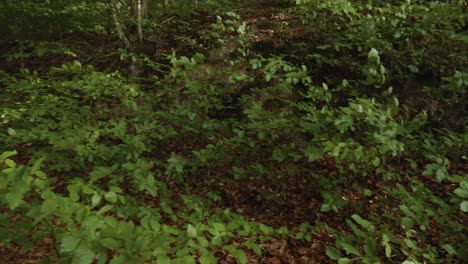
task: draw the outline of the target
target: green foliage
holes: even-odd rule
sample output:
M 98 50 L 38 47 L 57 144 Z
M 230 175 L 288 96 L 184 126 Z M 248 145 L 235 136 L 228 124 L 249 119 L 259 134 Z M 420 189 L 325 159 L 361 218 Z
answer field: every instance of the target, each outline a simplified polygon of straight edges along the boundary
M 301 240 L 298 244 L 329 237 L 319 252 L 340 263 L 423 263 L 456 262 L 465 259 L 466 229 L 464 221 L 468 206 L 468 185 L 465 166 L 467 141 L 465 109 L 467 79 L 464 29 L 467 21 L 460 2 L 414 1 L 300 1 L 286 13 L 292 23 L 282 23 L 301 32 L 301 38 L 283 40 L 285 53 L 258 52 L 253 44 L 256 31 L 241 19 L 242 15 L 225 9 L 211 13 L 207 34 L 199 39 L 193 37 L 188 53 L 175 48 L 164 59 L 122 50 L 117 50 L 121 62 L 142 60 L 150 69 L 149 77 L 129 78 L 111 65 L 105 73 L 98 66 L 84 65 L 77 60 L 52 68 L 28 69 L 23 62 L 64 55 L 81 58 L 78 51 L 59 41 L 19 41 L 1 55 L 10 63 L 21 63 L 20 71 L 0 71 L 0 203 L 4 209 L 0 215 L 0 243 L 6 248 L 19 244 L 25 251 L 32 250 L 46 237 L 54 241 L 51 256 L 58 263 L 217 263 L 220 253 L 240 263 L 248 263 L 253 258 L 270 257 L 266 244 L 276 239 Z M 24 20 L 13 26 L 20 32 L 34 20 L 33 7 L 37 17 L 51 20 L 74 14 L 62 20 L 65 32 L 90 32 L 110 21 L 87 18 L 109 12 L 107 3 L 84 1 L 68 3 L 62 12 L 58 6 L 26 1 L 16 5 L 10 1 L 0 5 L 11 7 L 24 7 Z M 258 208 L 303 206 L 314 212 L 315 222 L 290 227 L 277 227 L 244 219 L 243 202 L 252 203 Z M 315 198 L 310 204 L 287 204 L 288 195 L 275 192 L 274 186 L 303 184 L 299 179 L 313 179 L 314 185 L 308 192 Z M 119 19 L 129 31 L 134 24 L 128 2 L 120 1 Z M 177 16 L 156 20 L 155 12 L 163 6 L 153 1 L 153 22 L 146 21 L 145 30 L 151 32 Z M 191 31 L 195 27 L 182 21 L 166 32 Z M 200 7 L 222 7 L 225 1 L 200 1 Z M 168 11 L 178 6 L 183 1 L 171 1 Z M 219 205 L 232 204 L 235 212 Z M 175 34 L 174 40 L 184 38 Z

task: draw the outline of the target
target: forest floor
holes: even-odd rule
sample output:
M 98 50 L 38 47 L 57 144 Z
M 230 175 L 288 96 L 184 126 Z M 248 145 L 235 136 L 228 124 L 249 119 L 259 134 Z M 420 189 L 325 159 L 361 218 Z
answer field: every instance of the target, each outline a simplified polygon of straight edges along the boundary
M 273 227 L 295 227 L 305 222 L 315 224 L 319 222 L 340 231 L 349 229 L 343 223 L 354 213 L 364 216 L 385 214 L 386 205 L 392 201 L 379 201 L 379 206 L 369 197 L 364 196 L 361 189 L 350 188 L 344 192 L 344 199 L 353 204 L 349 209 L 336 212 L 320 212 L 324 200 L 316 190 L 316 178 L 306 177 L 303 172 L 314 172 L 318 174 L 334 176 L 338 174 L 334 161 L 325 157 L 315 162 L 305 162 L 301 171 L 289 172 L 286 167 L 278 168 L 273 173 L 277 174 L 275 181 L 259 177 L 224 183 L 230 168 L 219 168 L 215 174 L 210 174 L 202 181 L 196 176 L 188 176 L 183 186 L 174 181 L 168 183 L 172 193 L 170 198 L 176 201 L 182 199 L 179 195 L 191 194 L 204 196 L 207 189 L 219 192 L 222 198 L 219 202 L 212 204 L 213 208 L 228 208 L 250 220 L 260 222 Z M 235 11 L 253 31 L 249 36 L 254 52 L 264 53 L 282 52 L 289 42 L 300 36 L 303 31 L 299 22 L 288 16 L 287 9 L 284 5 L 276 6 L 267 1 L 247 1 L 247 5 Z M 249 259 L 250 263 L 266 263 L 270 264 L 297 263 L 292 260 L 300 260 L 300 263 L 331 263 L 325 253 L 325 247 L 334 245 L 335 238 L 328 233 L 325 228 L 315 233 L 311 241 L 279 238 L 268 241 L 260 245 L 264 253 L 261 257 L 252 255 Z M 0 244 L 0 263 L 36 263 L 49 255 L 52 262 L 57 251 L 53 238 L 46 237 L 34 245 L 34 250 L 23 251 L 19 245 L 12 244 L 8 249 Z M 184 46 L 168 32 L 153 37 L 158 41 L 154 59 L 164 62 L 165 57 L 174 47 L 182 54 L 189 54 L 194 51 L 184 51 Z M 385 188 L 378 177 L 370 175 L 360 186 L 369 186 L 375 193 Z M 56 59 L 52 61 L 41 60 L 28 62 L 36 69 L 48 69 L 52 63 L 59 65 L 65 60 Z M 207 30 L 213 19 L 202 14 L 196 20 L 188 23 L 199 24 L 199 31 Z M 220 263 L 237 263 L 235 259 L 220 251 L 215 254 Z M 100 48 L 117 48 L 114 40 L 94 40 L 99 43 Z M 454 188 L 451 186 L 445 186 L 420 178 L 428 185 L 441 190 Z M 109 62 L 97 58 L 93 63 L 104 68 Z M 195 138 L 192 142 L 175 142 L 174 145 L 186 146 L 197 143 Z M 462 170 L 467 171 L 466 164 L 453 164 Z M 282 29 L 285 22 L 289 25 L 287 32 Z M 170 24 L 173 19 L 169 16 L 165 21 Z M 157 203 L 148 198 L 147 203 Z M 7 65 L 12 69 L 19 65 Z M 278 185 L 278 181 L 285 184 Z M 92 49 L 85 52 L 94 52 Z

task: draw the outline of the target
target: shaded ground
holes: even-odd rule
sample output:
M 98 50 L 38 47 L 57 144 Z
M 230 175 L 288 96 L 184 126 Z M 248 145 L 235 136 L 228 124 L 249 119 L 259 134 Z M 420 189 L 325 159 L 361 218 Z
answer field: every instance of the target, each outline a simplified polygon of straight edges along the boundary
M 350 209 L 326 213 L 320 212 L 323 201 L 317 189 L 317 180 L 306 172 L 311 172 L 332 177 L 339 175 L 331 159 L 324 158 L 318 162 L 305 164 L 301 170 L 291 175 L 285 168 L 277 168 L 277 177 L 273 180 L 263 177 L 233 181 L 226 181 L 226 175 L 230 172 L 221 170 L 205 178 L 203 183 L 195 177 L 185 179 L 190 187 L 189 193 L 204 195 L 206 189 L 218 192 L 222 199 L 213 205 L 214 208 L 229 208 L 242 215 L 248 220 L 257 221 L 275 227 L 296 227 L 302 223 L 324 223 L 339 230 L 344 228 L 343 223 L 351 214 L 358 213 L 362 215 L 381 215 L 385 209 L 379 208 L 373 203 L 372 198 L 364 197 L 360 191 L 351 188 L 342 194 L 351 204 Z M 276 6 L 267 1 L 258 1 L 255 6 L 249 5 L 237 11 L 243 20 L 247 22 L 252 29 L 251 37 L 253 50 L 257 52 L 280 52 L 289 38 L 296 38 L 302 29 L 289 19 L 284 6 Z M 251 255 L 250 263 L 330 263 L 324 252 L 326 247 L 334 244 L 334 238 L 324 231 L 315 233 L 311 241 L 290 239 L 274 239 L 259 245 L 265 253 L 262 257 Z M 0 263 L 36 263 L 40 259 L 54 255 L 54 242 L 50 237 L 45 237 L 34 245 L 34 250 L 23 252 L 18 245 L 12 244 L 8 249 L 0 243 Z M 151 54 L 157 61 L 164 62 L 164 56 L 174 47 L 182 54 L 189 55 L 197 50 L 184 50 L 186 40 L 202 37 L 189 35 L 175 40 L 169 31 L 164 32 L 148 42 L 148 47 L 155 44 L 157 49 L 139 47 L 142 53 Z M 172 182 L 170 188 L 176 201 L 188 191 L 184 187 Z M 47 69 L 51 63 L 42 59 L 29 61 L 28 68 Z M 219 251 L 215 254 L 220 263 L 235 263 L 237 262 L 224 251 Z M 383 190 L 384 186 L 379 185 L 379 179 L 369 178 L 367 185 L 377 192 Z M 452 186 L 444 186 L 427 180 L 426 184 L 443 193 Z M 200 18 L 196 22 L 202 30 L 210 24 L 213 20 Z M 99 48 L 116 48 L 110 40 L 103 40 Z M 176 21 L 176 18 L 170 16 L 165 21 L 166 25 Z M 71 58 L 59 58 L 55 63 L 59 65 Z M 104 66 L 108 62 L 97 59 L 94 64 Z M 286 21 L 289 25 L 286 30 L 284 26 Z M 8 65 L 13 68 L 19 65 Z M 466 167 L 459 170 L 467 171 Z M 278 186 L 277 182 L 285 183 Z

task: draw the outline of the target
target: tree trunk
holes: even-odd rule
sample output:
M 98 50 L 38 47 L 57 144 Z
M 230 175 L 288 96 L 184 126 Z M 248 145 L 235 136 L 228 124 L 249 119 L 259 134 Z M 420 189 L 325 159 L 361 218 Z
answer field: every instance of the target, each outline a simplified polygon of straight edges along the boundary
M 118 0 L 110 0 L 111 4 L 111 9 L 112 15 L 114 22 L 119 38 L 123 43 L 125 48 L 128 49 L 132 48 L 129 40 L 126 36 L 123 30 L 123 28 L 119 20 L 118 15 L 117 4 Z

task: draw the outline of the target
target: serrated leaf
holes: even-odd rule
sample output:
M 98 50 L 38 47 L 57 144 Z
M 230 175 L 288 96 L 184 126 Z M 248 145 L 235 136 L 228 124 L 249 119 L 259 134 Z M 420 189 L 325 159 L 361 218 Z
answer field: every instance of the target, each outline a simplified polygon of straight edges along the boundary
M 14 209 L 20 205 L 22 204 L 24 194 L 31 188 L 27 184 L 23 182 L 18 182 L 15 186 L 11 188 L 9 192 L 4 195 L 4 198 L 8 204 L 8 205 L 10 209 Z
M 57 210 L 58 202 L 56 198 L 49 198 L 51 199 L 46 199 L 43 203 L 41 207 L 41 213 L 45 215 L 48 215 Z
M 72 252 L 76 249 L 78 245 L 81 241 L 81 238 L 74 236 L 66 236 L 62 238 L 61 243 L 61 252 Z
M 78 244 L 73 253 L 74 253 L 74 261 L 76 257 L 77 259 L 78 257 L 78 262 L 76 263 L 91 263 L 95 255 L 95 254 L 91 248 L 86 244 L 82 242 Z
M 327 247 L 326 250 L 326 254 L 329 258 L 333 260 L 337 260 L 341 258 L 341 255 L 338 250 L 332 247 Z

